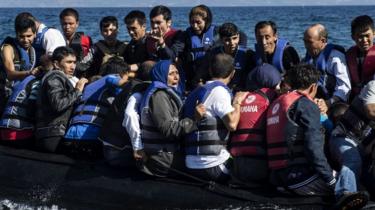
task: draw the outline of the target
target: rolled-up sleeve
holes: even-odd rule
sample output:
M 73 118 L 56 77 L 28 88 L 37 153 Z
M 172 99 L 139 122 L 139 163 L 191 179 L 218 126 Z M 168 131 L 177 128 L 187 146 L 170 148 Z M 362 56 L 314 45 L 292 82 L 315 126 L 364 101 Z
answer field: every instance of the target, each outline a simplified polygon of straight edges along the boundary
M 338 97 L 344 101 L 347 101 L 351 90 L 350 75 L 349 77 L 348 69 L 345 56 L 344 54 L 336 50 L 332 50 L 327 64 L 328 66 L 328 72 L 336 77 L 336 82 L 335 89 L 333 95 Z

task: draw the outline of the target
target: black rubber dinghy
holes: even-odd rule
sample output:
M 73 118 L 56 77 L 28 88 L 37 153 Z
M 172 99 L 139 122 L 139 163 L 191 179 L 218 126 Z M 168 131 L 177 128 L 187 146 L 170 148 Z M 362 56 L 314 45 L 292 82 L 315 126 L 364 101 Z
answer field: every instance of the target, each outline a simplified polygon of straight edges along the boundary
M 63 155 L 42 153 L 33 151 L 0 146 L 0 196 L 11 199 L 17 202 L 25 202 L 31 205 L 57 205 L 61 208 L 83 210 L 106 209 L 318 209 L 332 209 L 332 203 L 330 198 L 314 197 L 301 197 L 281 195 L 267 187 L 247 188 L 235 188 L 214 183 L 197 181 L 183 175 L 175 179 L 161 178 L 157 179 L 144 175 L 134 169 L 117 170 L 109 167 L 104 161 L 92 162 L 77 161 Z

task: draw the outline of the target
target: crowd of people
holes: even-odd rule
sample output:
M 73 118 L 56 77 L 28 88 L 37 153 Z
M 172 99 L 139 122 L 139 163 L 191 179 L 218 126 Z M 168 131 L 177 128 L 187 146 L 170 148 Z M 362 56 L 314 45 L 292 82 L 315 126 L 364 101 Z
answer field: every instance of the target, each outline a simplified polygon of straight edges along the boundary
M 230 182 L 247 186 L 270 184 L 283 193 L 301 195 L 333 196 L 337 199 L 336 209 L 360 209 L 370 200 L 367 191 L 374 192 L 375 173 L 372 169 L 375 132 L 372 127 L 375 119 L 375 48 L 373 44 L 375 27 L 372 18 L 366 15 L 355 17 L 351 24 L 352 38 L 356 44 L 347 50 L 329 42 L 327 29 L 320 22 L 310 26 L 304 31 L 305 57 L 301 59 L 295 49 L 287 39 L 278 36 L 276 23 L 270 20 L 258 22 L 254 28 L 256 42 L 254 50 L 247 48 L 247 37 L 234 23 L 228 22 L 218 26 L 213 24 L 211 10 L 203 4 L 190 9 L 189 20 L 190 26 L 185 30 L 172 28 L 172 12 L 167 6 L 159 5 L 151 9 L 149 16 L 152 31 L 146 32 L 146 14 L 138 10 L 130 11 L 123 19 L 131 39 L 128 43 L 117 39 L 119 23 L 116 17 L 108 16 L 102 18 L 99 25 L 103 39 L 94 43 L 88 35 L 78 31 L 79 15 L 75 8 L 62 9 L 59 17 L 62 31 L 45 25 L 30 13 L 24 11 L 15 17 L 15 37 L 6 37 L 1 46 L 0 93 L 0 144 L 62 154 L 90 160 L 104 158 L 112 167 L 123 168 L 136 167 L 147 175 L 161 177 L 174 176 L 176 171 L 183 171 L 199 178 L 222 183 Z

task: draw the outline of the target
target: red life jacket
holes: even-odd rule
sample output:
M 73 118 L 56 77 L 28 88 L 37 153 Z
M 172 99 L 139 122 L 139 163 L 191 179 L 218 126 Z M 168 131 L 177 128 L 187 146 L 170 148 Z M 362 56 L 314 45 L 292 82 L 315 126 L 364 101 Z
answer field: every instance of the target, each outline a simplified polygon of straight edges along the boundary
M 245 100 L 241 104 L 240 111 L 241 115 L 240 120 L 237 126 L 237 129 L 232 135 L 230 143 L 230 152 L 232 156 L 249 156 L 261 158 L 266 159 L 267 154 L 266 151 L 266 142 L 265 138 L 266 132 L 266 119 L 267 109 L 270 104 L 275 97 L 275 93 L 272 89 L 264 88 L 250 93 L 248 93 Z
M 166 45 L 166 46 L 170 47 L 173 43 L 174 36 L 180 31 L 173 28 L 169 28 L 171 29 L 165 34 L 164 35 L 164 41 Z M 147 38 L 146 42 L 147 50 L 149 54 L 153 54 L 153 55 L 157 53 L 157 42 L 156 40 L 151 38 Z
M 79 60 L 83 59 L 89 52 L 90 49 L 92 45 L 92 42 L 91 37 L 90 37 L 86 35 L 85 36 L 83 32 L 79 32 L 75 33 L 71 43 L 70 42 L 70 47 L 76 52 Z
M 362 69 L 358 69 L 358 60 L 359 48 L 356 46 L 351 47 L 347 52 L 346 55 L 347 62 L 351 79 L 351 84 L 352 88 L 351 95 L 354 96 L 359 94 L 361 89 L 365 85 L 371 80 L 372 80 L 375 73 L 375 45 L 368 50 L 366 57 L 365 57 L 362 65 Z
M 281 96 L 272 103 L 269 108 L 267 112 L 267 149 L 269 168 L 273 170 L 285 168 L 292 165 L 305 163 L 308 161 L 304 158 L 303 147 L 303 133 L 300 127 L 293 121 L 289 117 L 289 113 L 290 109 L 295 102 L 303 96 L 302 94 L 296 91 L 293 91 L 288 93 Z

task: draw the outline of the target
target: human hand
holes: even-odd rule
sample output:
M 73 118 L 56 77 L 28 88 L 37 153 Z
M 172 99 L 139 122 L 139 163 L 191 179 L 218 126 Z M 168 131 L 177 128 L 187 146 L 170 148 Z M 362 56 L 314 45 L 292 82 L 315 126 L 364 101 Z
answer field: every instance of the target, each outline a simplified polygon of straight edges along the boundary
M 314 99 L 314 101 L 318 106 L 319 109 L 321 113 L 326 114 L 328 110 L 328 106 L 325 100 L 323 99 Z
M 147 156 L 143 149 L 139 150 L 134 150 L 133 152 L 133 156 L 136 161 L 141 161 L 144 162 L 142 163 L 147 162 Z
M 241 104 L 244 99 L 246 98 L 247 94 L 246 92 L 239 91 L 239 93 L 238 91 L 234 97 L 233 102 L 233 104 Z
M 83 77 L 84 78 L 79 79 L 79 80 L 76 84 L 75 88 L 82 92 L 86 83 L 88 83 L 88 80 L 87 79 Z
M 199 105 L 197 100 L 197 104 L 195 108 L 194 118 L 197 122 L 198 121 L 205 117 L 206 111 L 206 110 L 205 106 L 201 103 L 199 103 Z

